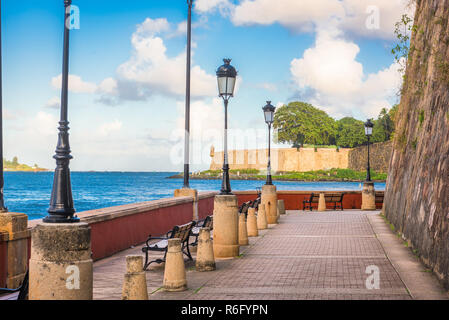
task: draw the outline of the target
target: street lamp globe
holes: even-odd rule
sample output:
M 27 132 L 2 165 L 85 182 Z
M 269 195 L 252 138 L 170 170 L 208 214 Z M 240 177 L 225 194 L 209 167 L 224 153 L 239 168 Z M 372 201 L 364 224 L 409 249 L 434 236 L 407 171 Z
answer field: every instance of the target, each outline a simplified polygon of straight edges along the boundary
M 271 126 L 273 124 L 274 120 L 274 114 L 276 109 L 277 108 L 272 105 L 271 106 L 271 101 L 267 101 L 267 105 L 263 107 L 264 114 L 266 123 Z
M 219 95 L 227 101 L 230 97 L 233 97 L 235 86 L 236 81 L 237 73 L 236 69 L 231 65 L 230 66 L 231 59 L 223 59 L 224 64 L 218 68 L 216 73 L 218 82 Z
M 370 137 L 372 135 L 373 131 L 374 124 L 371 121 L 371 119 L 368 119 L 366 123 L 364 124 L 365 128 L 365 132 L 366 136 Z

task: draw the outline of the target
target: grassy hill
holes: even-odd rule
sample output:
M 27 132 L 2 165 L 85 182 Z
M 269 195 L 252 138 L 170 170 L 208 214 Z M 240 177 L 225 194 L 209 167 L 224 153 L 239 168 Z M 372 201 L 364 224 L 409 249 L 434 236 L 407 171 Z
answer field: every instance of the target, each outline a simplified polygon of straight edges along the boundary
M 47 169 L 41 168 L 36 164 L 34 166 L 30 166 L 25 164 L 20 164 L 17 157 L 14 157 L 12 161 L 9 161 L 5 159 L 3 159 L 3 163 L 4 171 L 26 171 L 33 172 L 48 171 Z

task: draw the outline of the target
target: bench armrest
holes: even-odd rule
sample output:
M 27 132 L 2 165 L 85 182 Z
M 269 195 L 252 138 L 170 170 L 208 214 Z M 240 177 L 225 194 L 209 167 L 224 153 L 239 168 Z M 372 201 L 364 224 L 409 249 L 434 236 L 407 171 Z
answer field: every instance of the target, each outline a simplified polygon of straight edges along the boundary
M 199 220 L 197 221 L 195 226 L 198 227 L 199 227 L 203 226 L 206 219 L 201 219 L 203 220 Z
M 168 238 L 166 237 L 151 237 L 151 235 L 149 235 L 148 239 L 146 241 L 146 246 L 149 247 L 150 245 L 149 246 L 149 241 L 154 240 L 168 240 Z

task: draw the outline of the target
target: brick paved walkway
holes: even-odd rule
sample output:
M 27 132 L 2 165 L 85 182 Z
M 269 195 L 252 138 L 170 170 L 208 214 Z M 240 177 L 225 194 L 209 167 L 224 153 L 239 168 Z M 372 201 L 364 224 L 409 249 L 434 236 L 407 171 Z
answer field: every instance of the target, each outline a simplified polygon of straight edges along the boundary
M 414 299 L 444 299 L 448 297 L 431 274 L 427 272 L 424 268 L 398 238 L 393 235 L 377 212 L 371 213 L 356 211 L 332 212 L 319 213 L 315 212 L 291 211 L 286 215 L 282 216 L 278 225 L 271 225 L 269 229 L 261 232 L 259 237 L 250 239 L 250 246 L 241 247 L 241 257 L 235 259 L 217 261 L 217 270 L 213 272 L 201 273 L 195 271 L 193 262 L 186 263 L 189 290 L 179 293 L 168 293 L 161 289 L 163 277 L 163 266 L 152 267 L 147 273 L 147 281 L 151 299 L 211 300 L 274 299 Z M 141 247 L 128 250 L 109 258 L 96 262 L 94 266 L 94 299 L 120 299 L 125 267 L 125 256 L 131 254 L 141 254 Z M 370 266 L 378 266 L 380 273 L 380 289 L 368 290 L 365 285 L 368 275 L 365 270 Z

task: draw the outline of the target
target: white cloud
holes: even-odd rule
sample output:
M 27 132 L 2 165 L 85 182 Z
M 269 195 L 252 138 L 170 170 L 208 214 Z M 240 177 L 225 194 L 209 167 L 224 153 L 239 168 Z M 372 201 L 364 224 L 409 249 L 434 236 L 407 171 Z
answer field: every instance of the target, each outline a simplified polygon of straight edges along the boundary
M 3 116 L 5 120 L 13 120 L 17 119 L 17 117 L 9 111 L 10 110 L 5 108 L 3 111 Z
M 81 77 L 76 75 L 69 75 L 69 79 L 68 86 L 70 91 L 76 93 L 95 93 L 97 89 L 97 85 L 95 83 L 91 83 L 83 81 Z M 62 74 L 59 74 L 61 75 L 52 78 L 51 82 L 52 86 L 56 89 L 61 89 L 62 87 Z
M 343 92 L 351 94 L 358 90 L 363 73 L 363 65 L 354 60 L 359 52 L 359 48 L 356 44 L 339 39 L 335 39 L 328 32 L 322 32 L 317 35 L 315 47 L 307 49 L 301 59 L 294 59 L 291 64 L 291 71 L 300 88 L 310 87 L 325 94 L 340 94 Z
M 98 92 L 106 94 L 115 94 L 117 91 L 117 81 L 113 78 L 107 78 L 103 80 L 97 88 Z
M 61 102 L 60 98 L 55 96 L 48 100 L 46 104 L 45 105 L 46 108 L 56 109 L 60 108 Z
M 174 57 L 167 56 L 164 42 L 162 38 L 150 36 L 150 37 L 143 36 L 137 32 L 133 35 L 132 40 L 134 51 L 132 57 L 118 68 L 118 75 L 120 79 L 133 83 L 137 86 L 141 95 L 149 95 L 156 94 L 181 95 L 185 94 L 185 67 L 186 56 L 185 51 Z M 215 76 L 208 74 L 197 65 L 192 67 L 191 73 L 192 83 L 192 96 L 212 96 L 216 94 L 215 85 Z
M 115 105 L 124 100 L 133 101 L 141 101 L 155 95 L 163 95 L 177 98 L 185 96 L 186 84 L 186 54 L 185 50 L 175 56 L 168 56 L 164 40 L 159 34 L 165 34 L 166 39 L 186 33 L 186 21 L 179 23 L 174 31 L 171 25 L 165 18 L 157 19 L 148 18 L 141 24 L 137 25 L 136 29 L 131 38 L 133 52 L 129 60 L 118 66 L 115 77 L 106 78 L 99 84 L 87 82 L 77 75 L 69 75 L 69 91 L 76 93 L 93 93 L 99 95 L 98 102 L 110 105 Z M 198 98 L 212 97 L 217 95 L 216 76 L 207 72 L 192 61 L 191 76 L 191 95 L 193 99 Z M 53 78 L 51 82 L 53 87 L 57 89 L 61 89 L 62 75 Z M 52 107 L 56 107 L 56 100 L 49 101 Z M 202 18 L 196 25 L 203 24 L 206 19 Z M 196 43 L 192 43 L 192 48 L 196 48 Z
M 217 9 L 217 8 L 221 10 L 225 10 L 233 7 L 229 0 L 196 0 L 194 3 L 195 6 L 195 10 L 201 13 L 206 13 Z
M 214 98 L 207 101 L 199 100 L 191 102 L 190 121 L 190 126 L 191 130 L 190 135 L 190 158 L 192 167 L 197 166 L 205 169 L 210 163 L 210 149 L 212 145 L 216 146 L 222 146 L 223 133 L 224 129 L 224 112 L 223 101 L 219 98 Z M 172 133 L 170 138 L 172 145 L 170 152 L 170 159 L 172 164 L 177 166 L 182 165 L 184 158 L 185 114 L 185 106 L 184 102 L 177 102 L 177 108 L 179 116 L 176 120 L 176 128 Z
M 294 0 L 279 0 L 275 1 L 269 0 L 257 0 L 251 1 L 245 0 L 235 7 L 231 18 L 234 24 L 239 25 L 248 25 L 255 24 L 270 25 L 274 23 L 279 23 L 289 28 L 301 31 L 313 31 L 314 25 L 327 21 L 333 17 L 344 17 L 344 10 L 339 0 L 304 0 L 300 1 Z
M 18 155 L 20 162 L 31 164 L 37 163 L 42 166 L 50 168 L 54 165 L 54 160 L 52 159 L 57 141 L 57 135 L 58 119 L 50 113 L 41 111 L 35 114 L 25 113 L 20 122 L 16 121 L 9 123 L 5 123 L 6 133 L 4 137 L 4 143 L 5 157 L 10 158 Z
M 129 60 L 120 65 L 117 69 L 117 74 L 115 78 L 104 79 L 97 92 L 102 94 L 100 101 L 107 103 L 114 103 L 118 100 L 144 100 L 153 95 L 162 95 L 178 97 L 184 96 L 185 90 L 186 56 L 185 50 L 174 56 L 168 56 L 166 47 L 163 38 L 156 34 L 171 31 L 169 24 L 166 19 L 146 19 L 144 23 L 137 26 L 137 30 L 132 36 L 131 41 L 133 48 L 133 53 Z M 193 64 L 191 71 L 191 97 L 211 97 L 216 95 L 216 79 L 214 75 L 208 73 L 199 66 Z M 186 24 L 180 23 L 176 32 L 181 32 Z M 172 32 L 167 36 L 174 36 Z
M 287 105 L 283 102 L 278 102 L 276 105 L 276 107 L 277 109 L 285 105 Z
M 229 9 L 222 14 L 226 16 L 230 11 L 230 19 L 236 25 L 269 25 L 278 23 L 296 32 L 313 32 L 323 27 L 335 26 L 344 31 L 359 36 L 390 39 L 394 36 L 393 32 L 395 23 L 400 20 L 402 14 L 407 13 L 413 17 L 414 7 L 409 5 L 410 0 L 300 0 L 243 0 L 235 5 L 226 0 L 198 0 L 196 9 L 202 13 L 212 12 L 217 8 L 225 8 Z M 367 27 L 367 21 L 371 21 L 374 12 L 379 21 L 374 25 L 379 25 L 379 28 Z
M 117 120 L 112 121 L 114 122 L 110 122 L 102 124 L 98 129 L 98 133 L 102 136 L 108 136 L 112 134 L 112 133 L 119 132 L 122 128 L 123 125 L 121 121 Z
M 147 18 L 142 24 L 138 25 L 137 29 L 137 33 L 138 33 L 145 36 L 150 36 L 150 37 L 164 32 L 168 32 L 171 28 L 169 23 L 166 18 L 162 18 L 156 19 Z
M 291 63 L 291 72 L 294 81 L 301 92 L 307 95 L 308 101 L 324 109 L 334 116 L 352 115 L 356 112 L 360 112 L 367 116 L 377 116 L 381 108 L 391 106 L 390 102 L 399 89 L 401 82 L 401 75 L 399 71 L 399 65 L 395 63 L 389 67 L 376 73 L 365 75 L 362 64 L 355 60 L 360 48 L 355 44 L 333 34 L 324 31 L 317 34 L 315 46 L 305 51 L 303 57 L 299 59 L 294 59 Z
M 403 14 L 407 14 L 413 19 L 415 8 L 413 3 L 409 0 L 378 0 L 374 1 L 370 0 L 344 0 L 342 3 L 346 14 L 340 25 L 341 29 L 354 34 L 367 37 L 373 37 L 377 38 L 390 39 L 394 37 L 394 30 L 396 22 L 400 21 Z M 379 18 L 378 21 L 372 21 L 371 18 L 376 19 Z M 367 21 L 372 26 L 367 27 Z M 377 24 L 379 28 L 373 27 Z

